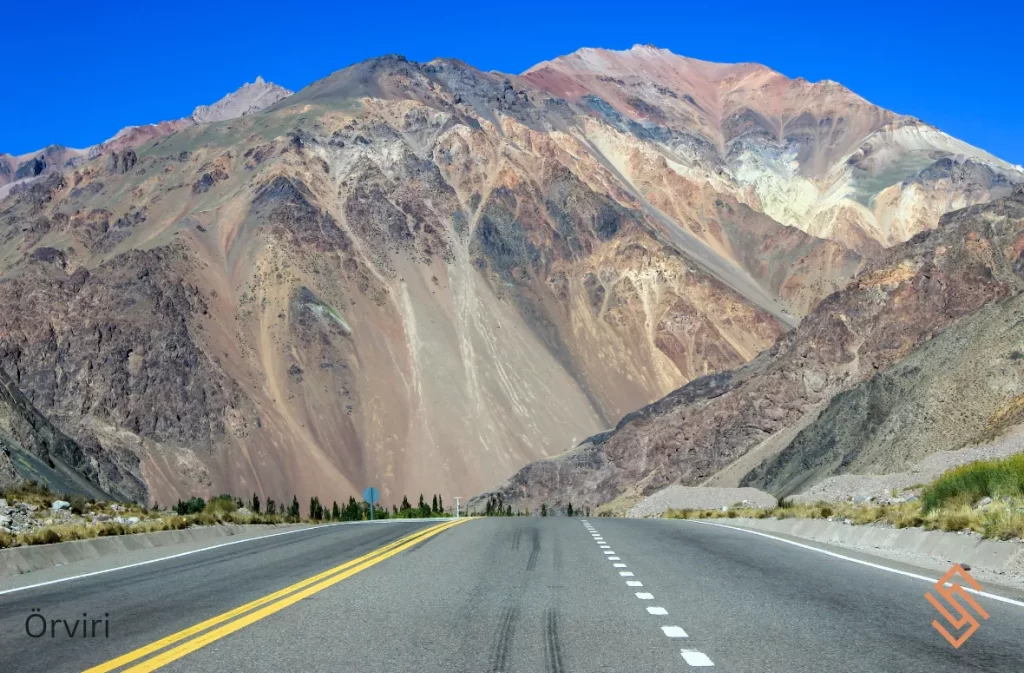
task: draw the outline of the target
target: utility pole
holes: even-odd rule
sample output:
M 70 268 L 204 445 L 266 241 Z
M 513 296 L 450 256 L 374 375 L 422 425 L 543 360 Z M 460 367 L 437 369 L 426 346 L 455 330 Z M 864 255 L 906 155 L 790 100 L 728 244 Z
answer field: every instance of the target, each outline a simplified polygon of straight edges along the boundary
M 460 497 L 456 495 L 455 499 L 456 501 L 455 518 L 459 518 L 459 513 Z

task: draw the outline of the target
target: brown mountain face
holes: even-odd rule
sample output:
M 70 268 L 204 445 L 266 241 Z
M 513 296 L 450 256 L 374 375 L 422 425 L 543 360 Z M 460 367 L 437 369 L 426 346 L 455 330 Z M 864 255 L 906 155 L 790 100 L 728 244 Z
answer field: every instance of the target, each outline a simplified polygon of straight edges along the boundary
M 670 483 L 756 485 L 785 495 L 826 475 L 870 467 L 898 469 L 930 452 L 959 447 L 1020 420 L 1020 368 L 1013 354 L 1021 343 L 1014 298 L 1024 286 L 1024 192 L 945 216 L 937 229 L 922 232 L 863 269 L 847 288 L 825 299 L 792 331 L 746 366 L 693 381 L 653 404 L 625 416 L 612 431 L 593 436 L 568 454 L 527 466 L 499 489 L 505 502 L 535 507 L 541 502 L 598 505 L 622 496 L 650 493 Z M 977 375 L 987 367 L 1000 375 L 984 382 Z M 971 316 L 990 303 L 993 308 Z M 959 425 L 952 433 L 941 428 Z
M 466 496 L 490 487 L 525 464 L 560 453 L 632 411 L 678 388 L 700 400 L 754 375 L 730 373 L 776 342 L 798 320 L 844 284 L 882 244 L 858 242 L 859 252 L 776 221 L 755 188 L 736 177 L 736 137 L 700 140 L 723 126 L 719 115 L 684 138 L 679 115 L 654 126 L 609 89 L 607 104 L 559 88 L 541 65 L 520 77 L 483 73 L 451 59 L 422 64 L 388 56 L 352 66 L 287 97 L 262 81 L 243 97 L 198 111 L 189 122 L 118 139 L 98 156 L 18 186 L 0 205 L 0 317 L 0 365 L 30 402 L 69 437 L 110 466 L 89 477 L 106 490 L 164 502 L 189 494 L 254 491 L 275 499 L 349 494 L 373 482 L 388 502 L 419 491 Z M 694 79 L 663 80 L 674 56 L 645 75 L 666 101 L 700 100 Z M 792 144 L 760 134 L 743 152 L 773 155 Z M 845 380 L 822 363 L 818 402 Z M 799 85 L 777 94 L 810 106 L 816 90 Z M 865 104 L 855 127 L 868 129 L 883 112 Z M 829 163 L 853 140 L 842 141 L 808 164 Z M 799 411 L 781 403 L 779 425 Z M 738 372 L 767 367 L 768 354 Z M 961 197 L 958 185 L 947 184 L 949 203 Z M 781 384 L 770 392 L 781 400 L 791 393 Z

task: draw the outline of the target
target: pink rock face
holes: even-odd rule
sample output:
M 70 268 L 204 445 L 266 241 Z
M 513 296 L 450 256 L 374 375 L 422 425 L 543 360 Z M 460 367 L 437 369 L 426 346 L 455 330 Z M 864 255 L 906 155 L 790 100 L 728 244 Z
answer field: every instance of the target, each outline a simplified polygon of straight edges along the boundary
M 723 190 L 779 221 L 820 237 L 833 239 L 864 254 L 906 240 L 917 232 L 934 227 L 944 212 L 1009 194 L 1014 184 L 1024 181 L 1021 170 L 949 136 L 913 118 L 882 109 L 835 82 L 791 79 L 758 64 L 718 64 L 687 58 L 647 45 L 624 51 L 587 49 L 537 65 L 523 73 L 523 78 L 553 94 L 591 106 L 599 117 L 619 117 L 625 130 L 653 137 L 681 163 L 718 176 Z M 936 170 L 936 162 L 947 160 L 984 166 L 985 171 L 967 170 L 970 178 L 953 187 L 947 171 Z

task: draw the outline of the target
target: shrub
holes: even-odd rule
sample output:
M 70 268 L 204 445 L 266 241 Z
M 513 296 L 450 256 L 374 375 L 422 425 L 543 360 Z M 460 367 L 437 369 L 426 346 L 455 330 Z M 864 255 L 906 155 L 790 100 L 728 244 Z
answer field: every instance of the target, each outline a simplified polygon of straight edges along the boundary
M 107 522 L 98 528 L 97 535 L 100 537 L 121 535 L 125 534 L 126 530 L 122 524 L 114 522 Z
M 54 530 L 50 528 L 45 528 L 25 534 L 22 539 L 23 543 L 27 545 L 32 545 L 53 544 L 61 541 L 60 535 Z
M 971 505 L 984 497 L 1014 496 L 1024 494 L 1024 454 L 1018 454 L 1004 459 L 979 461 L 948 470 L 932 484 L 925 489 L 922 495 L 923 510 L 927 513 L 947 504 L 956 497 L 964 497 Z
M 213 498 L 206 504 L 202 511 L 208 514 L 228 514 L 236 512 L 239 508 L 236 500 L 230 495 L 224 494 Z
M 74 495 L 69 498 L 70 508 L 72 513 L 80 515 L 84 512 L 87 502 L 83 496 L 79 495 Z
M 938 514 L 938 527 L 943 530 L 952 532 L 959 531 L 966 529 L 979 530 L 980 526 L 978 525 L 971 506 L 963 505 L 955 508 L 944 508 Z
M 15 546 L 16 542 L 16 538 L 10 534 L 4 531 L 0 531 L 0 549 L 8 548 Z

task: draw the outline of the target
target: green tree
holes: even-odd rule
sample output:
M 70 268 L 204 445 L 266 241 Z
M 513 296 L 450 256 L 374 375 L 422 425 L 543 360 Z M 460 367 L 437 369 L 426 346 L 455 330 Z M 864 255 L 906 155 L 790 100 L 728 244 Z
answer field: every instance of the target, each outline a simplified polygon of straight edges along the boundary
M 437 496 L 435 493 L 432 498 L 431 511 L 432 515 L 438 513 L 438 507 Z
M 400 508 L 400 512 L 404 512 L 403 516 L 408 516 L 408 512 L 412 509 L 412 507 L 408 500 L 407 496 L 403 495 L 402 502 Z
M 201 512 L 206 508 L 206 503 L 203 498 L 197 497 L 193 497 L 186 501 L 178 500 L 175 509 L 176 513 L 180 515 L 196 514 Z
M 259 496 L 254 492 L 250 508 L 252 512 L 256 513 L 260 513 L 261 502 Z
M 573 517 L 574 515 L 573 506 L 572 508 L 571 500 L 568 504 L 567 509 L 567 516 L 569 517 Z
M 334 500 L 332 508 L 332 519 L 336 521 L 341 521 L 341 514 L 339 506 L 336 500 L 335 502 Z
M 355 500 L 354 496 L 350 496 L 349 502 L 346 506 L 343 514 L 344 520 L 351 521 L 355 521 L 362 520 L 362 510 L 359 503 Z
M 268 497 L 266 505 L 266 513 L 269 515 L 276 515 L 276 504 L 274 500 Z
M 540 515 L 545 518 L 548 514 L 548 512 L 546 504 L 542 504 L 541 506 Z
M 438 494 L 437 499 L 438 497 L 438 512 L 442 514 L 445 512 L 444 507 L 442 496 L 441 494 Z
M 289 517 L 297 521 L 300 517 L 300 506 L 296 495 L 293 495 L 293 500 L 291 506 L 289 510 Z

